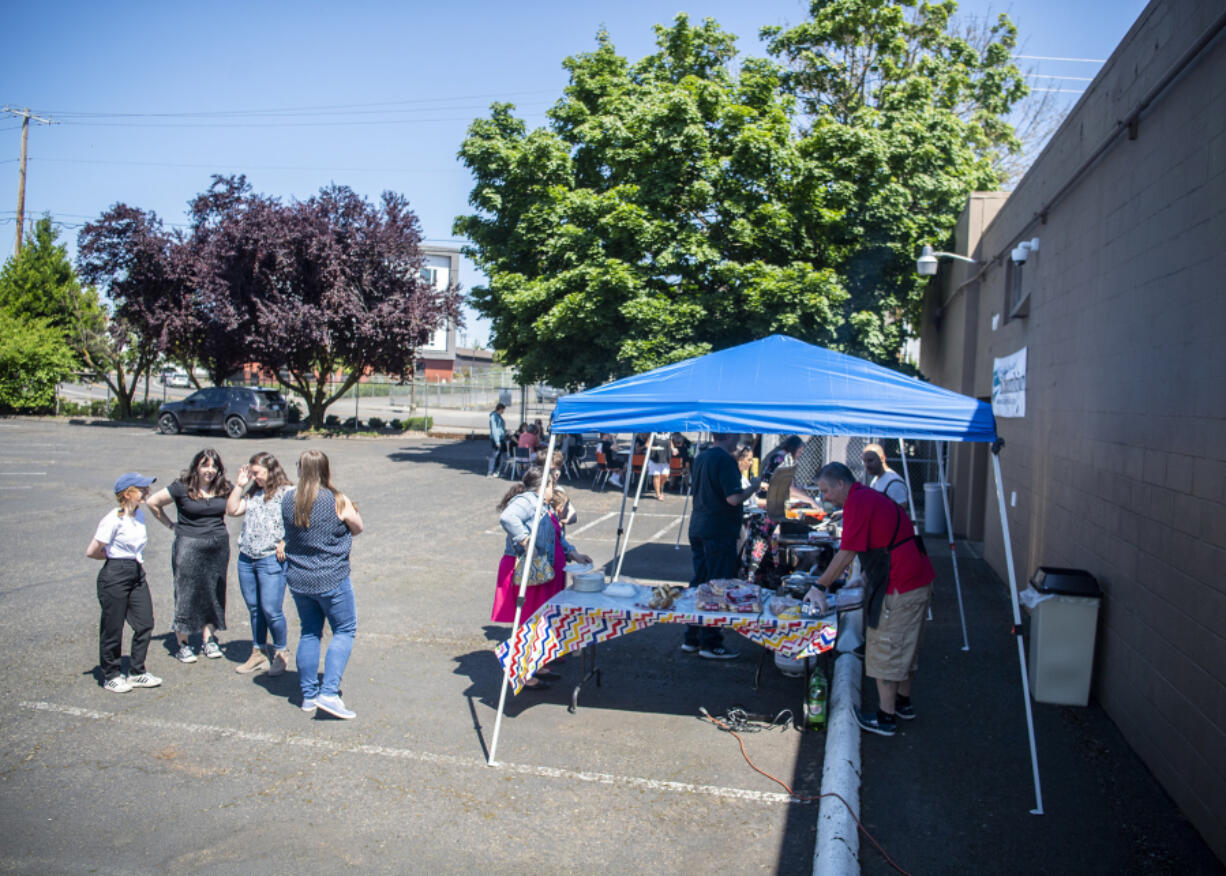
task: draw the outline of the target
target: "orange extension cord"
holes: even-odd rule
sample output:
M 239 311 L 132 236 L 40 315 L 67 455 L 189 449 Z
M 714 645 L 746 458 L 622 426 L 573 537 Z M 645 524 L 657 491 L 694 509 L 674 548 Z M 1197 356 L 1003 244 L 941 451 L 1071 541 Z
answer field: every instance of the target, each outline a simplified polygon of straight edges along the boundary
M 804 801 L 815 801 L 825 797 L 836 797 L 847 809 L 860 831 L 881 854 L 887 863 L 903 876 L 912 876 L 894 861 L 857 818 L 853 809 L 841 795 L 833 792 L 828 792 L 813 796 L 798 794 L 785 782 L 758 767 L 751 759 L 746 751 L 742 737 L 728 725 L 708 713 L 703 708 L 702 717 L 733 736 L 738 742 L 742 756 L 748 765 L 756 772 L 781 786 L 793 799 Z

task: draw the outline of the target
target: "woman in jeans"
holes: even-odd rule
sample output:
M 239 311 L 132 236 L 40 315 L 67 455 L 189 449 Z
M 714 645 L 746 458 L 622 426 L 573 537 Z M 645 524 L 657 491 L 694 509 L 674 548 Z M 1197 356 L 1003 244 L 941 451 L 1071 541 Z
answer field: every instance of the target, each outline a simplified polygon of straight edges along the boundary
M 86 552 L 86 557 L 106 561 L 97 578 L 97 596 L 101 609 L 99 632 L 100 665 L 104 681 L 103 686 L 108 692 L 125 693 L 136 687 L 158 687 L 163 681 L 146 670 L 145 661 L 154 623 L 152 603 L 143 565 L 143 553 L 147 540 L 145 519 L 139 505 L 148 498 L 149 487 L 156 480 L 130 471 L 120 476 L 113 487 L 119 507 L 108 513 L 100 522 Z M 120 658 L 125 619 L 133 629 L 128 676 L 123 675 Z
M 306 450 L 298 460 L 298 483 L 284 494 L 281 503 L 287 559 L 287 583 L 299 614 L 301 630 L 296 659 L 305 712 L 320 709 L 341 719 L 353 719 L 356 714 L 345 707 L 339 693 L 342 676 L 351 652 L 356 631 L 356 606 L 351 582 L 349 557 L 353 536 L 363 531 L 362 519 L 354 504 L 331 484 L 329 459 L 322 451 Z M 322 683 L 318 675 L 320 644 L 325 618 L 331 627 L 332 638 L 326 653 Z
M 274 456 L 261 452 L 252 456 L 248 465 L 241 467 L 227 502 L 226 511 L 230 516 L 244 516 L 243 528 L 238 540 L 239 553 L 237 567 L 240 589 L 249 611 L 253 640 L 251 655 L 247 661 L 234 669 L 237 673 L 248 674 L 267 668 L 270 677 L 285 673 L 288 664 L 287 625 L 283 610 L 285 587 L 285 549 L 281 501 L 291 482 Z M 266 652 L 268 635 L 271 631 L 272 650 Z
M 150 497 L 146 503 L 152 512 L 174 528 L 175 534 L 171 563 L 174 580 L 174 617 L 172 625 L 179 647 L 174 657 L 184 663 L 195 663 L 197 659 L 188 637 L 197 631 L 202 631 L 202 651 L 207 658 L 218 659 L 223 656 L 215 632 L 225 629 L 225 607 L 230 538 L 224 522 L 227 497 L 231 490 L 219 454 L 214 449 L 204 449 L 195 454 L 187 470 L 179 479 Z M 176 522 L 172 525 L 161 509 L 172 502 L 176 505 Z

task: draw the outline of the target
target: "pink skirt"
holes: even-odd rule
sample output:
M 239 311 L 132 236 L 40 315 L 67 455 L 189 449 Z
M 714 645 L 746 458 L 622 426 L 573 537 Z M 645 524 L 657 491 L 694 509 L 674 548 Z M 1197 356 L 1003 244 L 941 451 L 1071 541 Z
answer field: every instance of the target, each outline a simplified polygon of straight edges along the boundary
M 560 527 L 551 514 L 549 520 L 554 527 L 555 535 L 554 568 L 556 572 L 554 579 L 547 583 L 527 587 L 521 620 L 525 621 L 546 602 L 565 587 L 565 574 L 563 570 L 566 563 L 565 552 L 561 544 Z M 519 582 L 514 574 L 516 557 L 511 555 L 503 555 L 499 566 L 491 616 L 493 622 L 510 623 L 514 621 L 516 599 L 518 594 Z

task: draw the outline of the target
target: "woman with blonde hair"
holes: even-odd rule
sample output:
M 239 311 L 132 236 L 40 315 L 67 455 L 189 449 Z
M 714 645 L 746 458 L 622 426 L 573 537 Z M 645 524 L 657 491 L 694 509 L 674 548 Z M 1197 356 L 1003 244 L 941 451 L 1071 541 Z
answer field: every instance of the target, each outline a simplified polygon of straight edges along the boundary
M 350 578 L 350 553 L 353 536 L 361 532 L 364 524 L 356 506 L 331 483 L 329 458 L 319 450 L 306 450 L 298 460 L 298 484 L 283 494 L 281 505 L 286 555 L 288 562 L 286 580 L 300 617 L 301 633 L 295 659 L 299 675 L 304 711 L 319 709 L 345 720 L 354 718 L 356 713 L 346 708 L 340 696 L 341 679 L 351 652 L 356 632 L 356 605 Z M 322 632 L 325 619 L 333 632 L 325 657 L 322 682 L 318 673 Z
M 86 557 L 105 561 L 97 577 L 96 588 L 101 611 L 99 630 L 99 652 L 104 690 L 116 693 L 130 692 L 134 687 L 157 688 L 163 681 L 146 670 L 145 661 L 154 623 L 152 603 L 143 565 L 143 551 L 147 541 L 146 518 L 138 506 L 148 498 L 149 487 L 157 479 L 131 472 L 120 475 L 113 488 L 119 506 L 102 518 L 86 551 Z M 122 674 L 121 651 L 125 620 L 132 628 L 129 674 Z
M 283 608 L 285 589 L 285 550 L 281 500 L 291 484 L 282 467 L 272 454 L 261 452 L 253 455 L 247 464 L 240 468 L 226 506 L 227 515 L 244 517 L 243 528 L 238 540 L 239 553 L 237 567 L 240 590 L 249 611 L 253 642 L 250 658 L 234 670 L 246 675 L 266 668 L 270 677 L 285 673 L 288 665 L 287 626 Z M 273 639 L 272 650 L 266 650 L 269 632 Z
M 177 480 L 147 499 L 148 507 L 175 532 L 171 566 L 174 579 L 174 617 L 172 627 L 179 646 L 175 656 L 181 663 L 195 663 L 197 658 L 188 638 L 197 631 L 202 631 L 202 650 L 206 658 L 218 659 L 223 656 L 215 631 L 226 629 L 225 610 L 230 538 L 224 522 L 227 497 L 231 490 L 222 461 L 216 450 L 204 449 L 195 454 L 188 468 Z M 176 521 L 172 525 L 161 509 L 172 502 L 176 505 Z

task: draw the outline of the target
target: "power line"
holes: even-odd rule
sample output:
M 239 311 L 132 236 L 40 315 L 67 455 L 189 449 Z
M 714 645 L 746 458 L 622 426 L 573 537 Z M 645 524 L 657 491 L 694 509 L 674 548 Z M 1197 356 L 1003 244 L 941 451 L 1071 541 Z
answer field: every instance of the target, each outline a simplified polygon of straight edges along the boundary
M 1081 58 L 1061 57 L 1030 55 L 1019 54 L 1012 57 L 1019 59 L 1047 61 L 1052 61 L 1082 63 L 1093 63 L 1100 64 L 1105 63 L 1105 59 L 1095 59 Z
M 1086 77 L 1070 76 L 1055 74 L 1028 73 L 1024 75 L 1028 78 L 1042 78 L 1073 81 L 1091 82 L 1094 81 L 1094 77 Z
M 69 120 L 65 123 L 77 127 L 159 128 L 279 128 L 359 126 L 386 125 L 406 125 L 441 122 L 472 122 L 472 115 L 468 116 L 418 119 L 395 119 L 364 121 L 300 122 L 285 123 L 265 122 L 243 123 L 239 122 L 223 123 L 158 123 L 78 122 Z M 526 118 L 543 114 L 538 112 L 524 114 Z
M 217 169 L 223 167 L 239 167 L 244 170 L 281 170 L 329 173 L 367 172 L 388 173 L 463 173 L 468 172 L 461 168 L 386 168 L 318 167 L 283 165 L 249 165 L 242 162 L 184 163 L 142 161 L 56 158 L 38 158 L 33 160 L 39 162 L 46 162 L 97 165 L 109 165 L 195 169 Z
M 1034 92 L 1053 93 L 1076 94 L 1083 94 L 1085 90 L 1069 89 L 1036 87 L 1029 89 Z
M 19 259 L 21 254 L 26 182 L 28 137 L 29 124 L 32 119 L 38 123 L 45 125 L 55 124 L 52 119 L 34 115 L 28 107 L 20 111 L 7 105 L 0 111 L 22 119 L 21 128 L 21 144 L 18 186 L 18 197 L 16 215 L 16 232 L 14 258 Z

